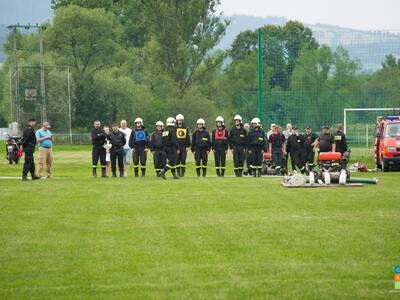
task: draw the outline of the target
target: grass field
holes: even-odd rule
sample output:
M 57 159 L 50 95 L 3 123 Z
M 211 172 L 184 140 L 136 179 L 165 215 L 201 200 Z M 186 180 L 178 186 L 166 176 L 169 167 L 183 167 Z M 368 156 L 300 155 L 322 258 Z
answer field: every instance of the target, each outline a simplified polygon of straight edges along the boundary
M 0 299 L 7 299 L 211 299 L 400 299 L 400 291 L 394 291 L 394 267 L 400 264 L 400 173 L 372 173 L 363 176 L 380 178 L 379 185 L 359 188 L 317 189 L 294 190 L 281 188 L 279 178 L 216 178 L 211 168 L 209 178 L 195 178 L 192 162 L 186 178 L 177 181 L 156 179 L 151 169 L 146 178 L 106 179 L 94 179 L 90 177 L 90 149 L 84 146 L 55 148 L 55 179 L 25 182 L 14 179 L 0 179 Z M 1 151 L 0 176 L 20 176 L 22 166 L 8 166 Z

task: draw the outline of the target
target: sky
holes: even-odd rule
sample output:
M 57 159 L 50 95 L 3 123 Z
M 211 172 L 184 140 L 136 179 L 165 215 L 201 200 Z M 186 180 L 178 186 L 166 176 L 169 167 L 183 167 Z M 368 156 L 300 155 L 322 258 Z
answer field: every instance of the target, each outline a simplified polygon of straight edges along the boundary
M 230 16 L 236 14 L 241 14 L 258 16 L 262 17 L 271 16 L 281 16 L 293 20 L 298 20 L 308 24 L 322 23 L 357 29 L 372 30 L 387 30 L 400 31 L 400 17 L 398 16 L 400 9 L 400 0 L 221 0 L 221 5 L 220 10 L 224 12 L 224 15 Z

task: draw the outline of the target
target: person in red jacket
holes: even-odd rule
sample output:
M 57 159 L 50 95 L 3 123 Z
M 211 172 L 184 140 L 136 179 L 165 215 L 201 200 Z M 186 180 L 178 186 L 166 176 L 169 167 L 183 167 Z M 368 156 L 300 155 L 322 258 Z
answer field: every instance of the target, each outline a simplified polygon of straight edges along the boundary
M 226 156 L 228 148 L 228 131 L 225 127 L 223 117 L 219 116 L 216 119 L 216 127 L 212 133 L 212 149 L 214 153 L 215 161 L 216 173 L 218 177 L 222 177 L 225 175 L 226 161 Z

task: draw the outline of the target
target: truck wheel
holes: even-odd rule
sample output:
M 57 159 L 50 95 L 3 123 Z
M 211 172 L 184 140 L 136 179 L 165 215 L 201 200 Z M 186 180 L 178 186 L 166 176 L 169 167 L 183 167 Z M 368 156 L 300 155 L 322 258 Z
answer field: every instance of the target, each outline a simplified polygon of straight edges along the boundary
M 389 164 L 387 160 L 385 159 L 382 160 L 383 168 L 383 172 L 388 172 L 389 170 Z

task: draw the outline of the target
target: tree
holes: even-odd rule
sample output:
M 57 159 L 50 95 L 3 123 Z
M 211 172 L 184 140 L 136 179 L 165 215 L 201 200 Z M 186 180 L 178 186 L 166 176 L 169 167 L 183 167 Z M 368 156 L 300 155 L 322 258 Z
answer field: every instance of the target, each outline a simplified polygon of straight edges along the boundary
M 217 5 L 219 5 L 219 0 L 206 0 L 202 1 L 194 0 L 179 1 L 173 0 L 142 0 L 142 4 L 144 5 L 146 18 L 151 29 L 151 33 L 158 45 L 156 53 L 156 59 L 177 84 L 182 97 L 190 86 L 191 86 L 196 77 L 198 68 L 212 49 L 215 47 L 225 32 L 226 25 L 216 13 Z
M 390 54 L 385 57 L 385 61 L 382 63 L 382 67 L 385 69 L 396 68 L 400 68 L 400 59 L 396 60 L 396 57 L 394 55 Z
M 244 59 L 253 52 L 257 50 L 257 44 L 258 42 L 257 37 L 257 32 L 255 31 L 247 30 L 238 34 L 233 42 L 229 51 L 228 52 L 229 56 L 234 60 L 240 59 Z

